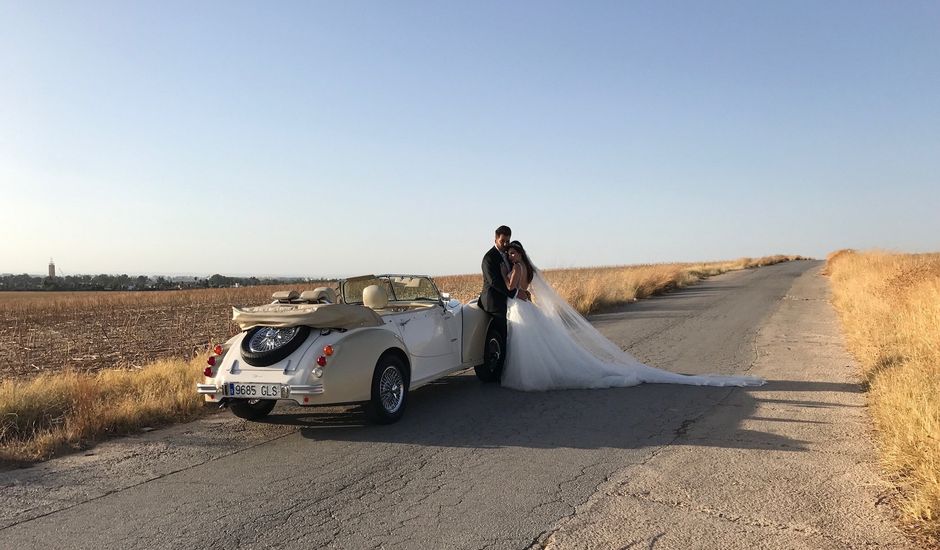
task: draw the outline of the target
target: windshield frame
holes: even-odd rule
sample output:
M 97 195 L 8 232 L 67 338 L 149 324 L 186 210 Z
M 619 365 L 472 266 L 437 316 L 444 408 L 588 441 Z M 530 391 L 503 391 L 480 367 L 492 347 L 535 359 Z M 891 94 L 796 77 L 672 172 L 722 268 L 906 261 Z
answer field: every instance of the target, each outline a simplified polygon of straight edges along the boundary
M 378 275 L 367 275 L 354 277 L 346 279 L 340 281 L 340 290 L 343 303 L 353 305 L 362 305 L 364 304 L 360 295 L 359 300 L 350 301 L 347 297 L 347 283 L 356 282 L 367 280 L 373 280 L 380 281 L 386 289 L 389 295 L 389 302 L 418 302 L 443 303 L 443 298 L 440 291 L 432 277 L 426 275 L 406 274 L 382 274 Z M 392 280 L 397 278 L 402 279 L 425 279 L 436 294 L 438 298 L 424 297 L 418 297 L 411 299 L 399 299 L 395 292 L 395 286 Z

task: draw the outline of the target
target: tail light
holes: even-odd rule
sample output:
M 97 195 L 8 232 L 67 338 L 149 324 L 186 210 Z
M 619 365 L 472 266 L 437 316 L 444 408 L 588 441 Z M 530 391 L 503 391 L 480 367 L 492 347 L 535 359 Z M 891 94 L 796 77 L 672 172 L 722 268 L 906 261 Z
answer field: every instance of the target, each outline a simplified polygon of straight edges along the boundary
M 321 355 L 317 358 L 316 363 L 321 367 L 322 367 L 326 366 L 327 362 L 327 361 L 326 357 Z
M 216 344 L 212 349 L 212 353 L 215 355 L 210 355 L 207 359 L 207 363 L 209 366 L 205 368 L 203 372 L 206 377 L 210 377 L 214 376 L 213 369 L 217 363 L 217 357 L 222 355 L 224 351 L 222 344 Z
M 329 345 L 325 345 L 323 349 L 323 354 L 328 357 L 333 355 L 334 351 L 333 346 Z

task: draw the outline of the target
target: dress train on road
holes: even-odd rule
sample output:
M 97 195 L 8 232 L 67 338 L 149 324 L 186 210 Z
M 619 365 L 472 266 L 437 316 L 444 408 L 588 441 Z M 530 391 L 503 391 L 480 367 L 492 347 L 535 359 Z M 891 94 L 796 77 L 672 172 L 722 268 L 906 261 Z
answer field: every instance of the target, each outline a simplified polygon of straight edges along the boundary
M 537 271 L 531 285 L 534 302 L 511 299 L 507 307 L 508 335 L 506 360 L 501 380 L 503 386 L 524 391 L 538 391 L 558 389 L 591 389 L 634 386 L 643 383 L 659 383 L 710 386 L 758 386 L 764 384 L 764 380 L 749 376 L 686 375 L 670 372 L 645 365 L 606 338 L 552 289 Z

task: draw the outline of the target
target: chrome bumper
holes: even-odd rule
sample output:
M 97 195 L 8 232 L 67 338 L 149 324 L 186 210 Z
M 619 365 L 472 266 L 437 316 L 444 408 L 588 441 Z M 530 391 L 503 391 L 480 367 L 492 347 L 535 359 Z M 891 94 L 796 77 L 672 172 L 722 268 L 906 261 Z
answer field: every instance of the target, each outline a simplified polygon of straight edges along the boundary
M 288 386 L 289 390 L 288 395 L 315 395 L 324 393 L 323 384 L 314 384 L 312 385 L 294 385 Z
M 197 393 L 201 395 L 210 395 L 218 393 L 221 393 L 221 388 L 213 384 L 197 384 Z
M 314 384 L 312 385 L 282 385 L 282 398 L 290 398 L 294 395 L 304 396 L 305 395 L 316 395 L 324 393 L 323 384 Z M 201 395 L 214 395 L 223 393 L 222 387 L 214 384 L 208 384 L 202 383 L 197 385 L 197 393 Z M 284 387 L 288 390 L 286 395 L 283 394 Z

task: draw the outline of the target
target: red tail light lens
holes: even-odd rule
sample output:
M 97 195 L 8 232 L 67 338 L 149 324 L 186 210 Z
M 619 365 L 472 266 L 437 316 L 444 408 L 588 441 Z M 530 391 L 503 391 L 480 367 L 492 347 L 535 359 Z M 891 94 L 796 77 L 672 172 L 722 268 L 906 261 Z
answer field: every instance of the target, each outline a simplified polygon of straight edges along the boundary
M 216 362 L 216 357 L 214 356 L 209 356 L 207 360 L 208 365 L 213 366 L 215 366 Z
M 213 349 L 213 353 L 216 355 L 222 355 L 223 353 L 223 348 L 220 344 L 216 344 Z
M 208 377 L 212 377 L 213 375 L 212 368 L 210 367 L 206 367 L 204 370 L 204 376 Z
M 321 355 L 317 358 L 316 363 L 321 367 L 322 367 L 326 366 L 327 362 L 327 361 L 326 357 Z
M 334 351 L 333 347 L 331 345 L 328 345 L 324 346 L 323 351 L 324 355 L 328 357 L 333 355 Z

